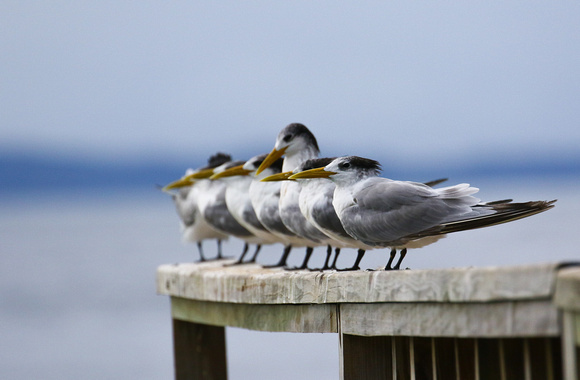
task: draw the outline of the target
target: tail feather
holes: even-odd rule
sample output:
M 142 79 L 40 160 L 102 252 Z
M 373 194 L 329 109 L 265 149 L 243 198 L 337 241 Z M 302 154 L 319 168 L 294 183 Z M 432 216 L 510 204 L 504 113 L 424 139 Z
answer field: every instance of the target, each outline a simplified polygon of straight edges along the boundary
M 554 207 L 555 200 L 550 201 L 534 201 L 522 203 L 499 203 L 495 202 L 479 205 L 474 207 L 491 207 L 496 213 L 485 215 L 463 220 L 456 221 L 443 224 L 439 233 L 443 234 L 491 226 L 513 221 L 534 215 L 545 211 Z
M 531 216 L 548 210 L 554 207 L 557 200 L 547 201 L 534 201 L 519 203 L 513 203 L 509 200 L 497 201 L 479 204 L 472 207 L 475 209 L 480 208 L 484 208 L 492 212 L 470 218 L 447 222 L 408 237 L 411 240 L 427 236 L 438 235 L 492 226 L 501 224 Z

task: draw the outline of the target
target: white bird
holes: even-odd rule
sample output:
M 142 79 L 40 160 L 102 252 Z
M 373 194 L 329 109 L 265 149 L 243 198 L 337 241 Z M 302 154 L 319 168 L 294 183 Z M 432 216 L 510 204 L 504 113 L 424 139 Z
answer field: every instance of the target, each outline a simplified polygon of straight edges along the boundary
M 359 265 L 366 251 L 373 248 L 351 237 L 344 229 L 339 218 L 334 209 L 332 203 L 335 186 L 332 182 L 325 179 L 315 178 L 297 180 L 301 186 L 299 201 L 300 210 L 305 217 L 309 222 L 328 236 L 334 239 L 333 245 L 335 248 L 335 256 L 332 265 L 326 264 L 324 269 L 337 269 L 336 264 L 339 255 L 342 248 L 352 248 L 357 249 L 357 257 L 353 266 L 343 270 L 356 270 L 360 269 Z M 289 174 L 294 174 L 315 168 L 323 167 L 332 162 L 334 158 L 316 158 L 305 161 L 296 168 Z
M 262 240 L 254 235 L 237 221 L 229 211 L 226 202 L 226 196 L 227 184 L 222 180 L 210 180 L 209 177 L 220 172 L 243 163 L 242 161 L 230 161 L 219 166 L 210 171 L 206 171 L 192 174 L 190 178 L 198 180 L 206 179 L 195 185 L 200 188 L 200 194 L 198 198 L 198 207 L 205 220 L 215 229 L 224 233 L 237 237 L 245 242 L 242 257 L 245 256 L 250 244 L 260 244 Z
M 246 163 L 227 168 L 216 169 L 216 173 L 209 178 L 212 180 L 222 180 L 227 186 L 225 195 L 225 199 L 227 207 L 232 216 L 245 228 L 253 234 L 258 242 L 255 253 L 249 261 L 243 261 L 245 253 L 233 264 L 251 263 L 255 262 L 262 245 L 267 244 L 284 243 L 285 241 L 272 233 L 262 225 L 257 216 L 251 202 L 249 191 L 253 178 L 248 175 L 254 171 L 243 168 Z M 252 158 L 246 162 L 254 162 Z
M 188 169 L 184 177 L 164 187 L 162 190 L 169 193 L 172 197 L 174 203 L 179 217 L 182 234 L 182 240 L 185 242 L 193 242 L 197 244 L 200 257 L 200 261 L 206 261 L 203 250 L 202 242 L 205 240 L 217 239 L 217 243 L 218 253 L 217 258 L 222 259 L 221 244 L 222 240 L 227 240 L 230 236 L 211 227 L 199 211 L 198 206 L 199 187 L 195 186 L 195 182 L 187 178 L 192 174 L 199 172 L 203 170 L 212 169 L 232 159 L 228 154 L 218 153 L 209 158 L 207 166 L 197 169 Z
M 274 150 L 264 159 L 257 171 L 258 175 L 276 160 L 284 156 L 282 172 L 292 171 L 306 160 L 318 157 L 319 149 L 316 139 L 305 125 L 293 122 L 281 130 L 276 140 Z M 293 181 L 284 181 L 281 185 L 281 191 L 279 205 L 280 217 L 285 226 L 295 234 L 304 239 L 304 244 L 307 248 L 306 256 L 302 265 L 295 269 L 306 269 L 314 246 L 324 245 L 329 246 L 337 242 L 325 234 L 313 225 L 302 215 L 299 205 L 300 185 Z
M 269 167 L 263 170 L 259 175 L 255 173 L 268 154 L 253 157 L 244 164 L 243 168 L 248 171 L 248 175 L 254 175 L 254 180 L 250 183 L 249 193 L 251 202 L 257 217 L 264 227 L 283 241 L 285 245 L 285 249 L 283 254 L 277 264 L 265 266 L 266 267 L 286 267 L 288 258 L 292 248 L 305 246 L 304 240 L 288 229 L 282 221 L 280 216 L 279 205 L 281 186 L 281 182 L 261 182 L 261 179 L 281 172 L 283 160 L 279 158 L 272 163 Z
M 289 179 L 312 178 L 328 178 L 335 183 L 333 205 L 346 232 L 354 238 L 370 246 L 378 248 L 389 247 L 402 249 L 400 261 L 394 268 L 399 268 L 407 248 L 412 248 L 429 244 L 429 239 L 436 239 L 444 234 L 494 225 L 516 220 L 542 212 L 554 207 L 554 201 L 536 201 L 521 203 L 513 203 L 509 200 L 483 203 L 472 195 L 479 190 L 467 184 L 462 184 L 436 189 L 420 183 L 399 181 L 378 177 L 381 165 L 376 161 L 355 156 L 339 157 L 323 168 L 307 170 L 293 175 Z M 385 269 L 391 269 L 389 264 Z
M 299 201 L 300 210 L 307 220 L 327 235 L 335 240 L 335 256 L 332 265 L 325 265 L 325 269 L 336 269 L 336 262 L 342 248 L 353 248 L 358 250 L 355 262 L 352 267 L 341 270 L 356 270 L 360 269 L 359 265 L 366 251 L 374 248 L 350 236 L 344 229 L 341 222 L 332 205 L 334 195 L 335 187 L 334 183 L 324 178 L 299 178 L 294 180 L 299 182 L 301 186 Z M 275 180 L 289 180 L 290 176 L 303 171 L 326 166 L 336 158 L 316 158 L 307 160 L 291 172 L 286 172 L 263 179 L 268 181 Z M 429 186 L 434 186 L 446 180 L 447 179 L 441 179 L 429 182 Z M 396 250 L 391 252 L 391 262 L 396 253 Z

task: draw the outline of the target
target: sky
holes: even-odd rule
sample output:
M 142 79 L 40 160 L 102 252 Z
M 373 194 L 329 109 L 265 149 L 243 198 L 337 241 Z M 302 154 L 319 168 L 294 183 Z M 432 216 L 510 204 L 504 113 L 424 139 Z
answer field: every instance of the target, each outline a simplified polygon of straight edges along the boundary
M 295 1 L 291 2 L 247 1 L 198 2 L 184 1 L 73 1 L 27 2 L 3 0 L 0 9 L 0 149 L 112 160 L 169 157 L 208 156 L 218 150 L 241 152 L 249 157 L 272 149 L 278 131 L 290 122 L 304 122 L 317 136 L 323 156 L 353 154 L 418 165 L 446 165 L 457 161 L 551 159 L 574 159 L 580 142 L 580 2 L 471 2 Z

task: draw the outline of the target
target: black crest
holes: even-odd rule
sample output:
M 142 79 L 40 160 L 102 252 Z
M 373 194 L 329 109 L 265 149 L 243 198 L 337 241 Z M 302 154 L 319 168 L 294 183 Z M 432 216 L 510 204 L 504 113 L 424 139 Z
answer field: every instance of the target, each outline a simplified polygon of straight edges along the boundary
M 280 158 L 270 165 L 270 169 L 271 169 L 276 173 L 280 173 L 282 169 L 283 159 L 284 158 Z M 252 161 L 252 166 L 256 169 L 260 166 L 263 161 L 268 155 L 269 154 L 261 154 L 263 155 L 256 156 Z
M 351 170 L 353 169 L 361 171 L 365 173 L 373 174 L 377 174 L 381 171 L 381 166 L 379 162 L 375 160 L 360 157 L 356 156 L 349 156 L 338 165 L 340 170 Z
M 210 157 L 208 160 L 208 164 L 205 168 L 214 168 L 219 166 L 227 162 L 231 161 L 231 155 L 230 155 L 226 153 L 218 152 Z
M 303 171 L 317 168 L 324 167 L 334 160 L 336 157 L 332 158 L 316 158 L 307 160 L 301 164 L 301 170 Z

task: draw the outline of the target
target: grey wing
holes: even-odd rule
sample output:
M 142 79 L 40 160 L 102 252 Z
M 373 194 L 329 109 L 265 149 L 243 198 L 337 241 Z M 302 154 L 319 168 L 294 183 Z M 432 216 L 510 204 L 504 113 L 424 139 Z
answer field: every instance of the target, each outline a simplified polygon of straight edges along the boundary
M 341 219 L 347 231 L 356 238 L 369 245 L 382 246 L 387 246 L 397 243 L 404 237 L 436 226 L 455 212 L 454 208 L 449 206 L 445 200 L 437 196 L 436 192 L 424 185 L 415 183 L 394 181 L 371 181 L 369 185 L 354 194 L 354 204 L 341 212 Z
M 294 232 L 300 237 L 319 243 L 322 240 L 329 238 L 309 222 L 302 214 L 298 205 L 299 204 L 293 204 L 280 210 L 281 218 L 289 229 Z
M 265 227 L 263 225 L 259 220 L 251 204 L 251 202 L 247 202 L 244 208 L 242 215 L 243 220 L 253 227 L 257 230 L 267 231 Z
M 352 238 L 345 230 L 332 204 L 330 196 L 327 203 L 321 204 L 316 204 L 312 210 L 311 214 L 314 219 L 318 225 L 333 232 L 339 236 L 347 238 Z
M 259 217 L 259 219 L 261 222 L 268 230 L 279 233 L 289 236 L 295 236 L 295 234 L 288 229 L 284 224 L 281 219 L 279 212 L 278 205 L 273 203 L 272 205 L 265 205 L 261 210 Z
M 252 234 L 235 220 L 229 211 L 224 200 L 223 202 L 217 202 L 209 207 L 207 207 L 204 213 L 204 217 L 208 223 L 218 230 L 238 237 L 251 236 Z

